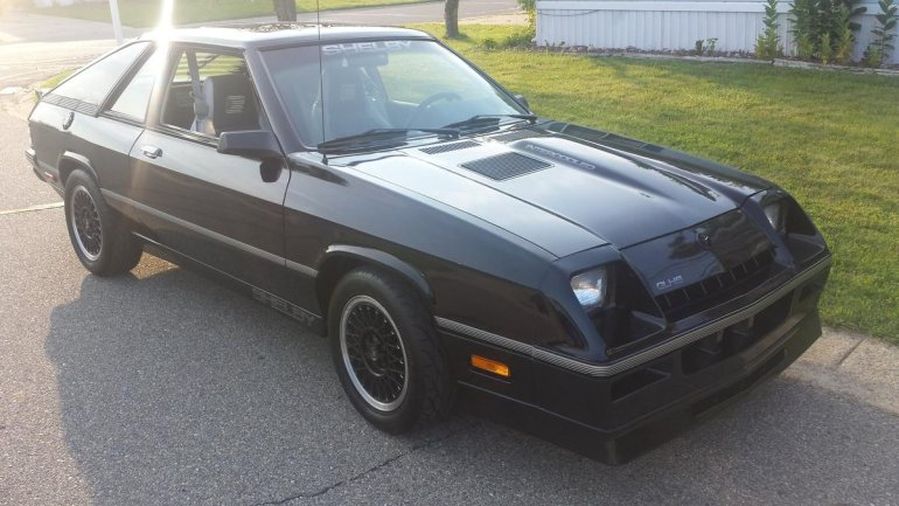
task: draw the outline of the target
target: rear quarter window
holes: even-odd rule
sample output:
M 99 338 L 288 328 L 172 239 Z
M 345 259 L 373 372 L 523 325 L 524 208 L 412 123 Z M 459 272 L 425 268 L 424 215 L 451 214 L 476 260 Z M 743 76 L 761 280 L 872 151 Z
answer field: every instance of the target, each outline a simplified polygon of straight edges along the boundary
M 167 54 L 164 50 L 158 50 L 144 62 L 121 93 L 112 104 L 109 111 L 125 116 L 141 123 L 145 120 L 151 93 L 158 78 L 163 70 Z
M 64 82 L 49 94 L 50 102 L 54 101 L 52 97 L 56 97 L 56 102 L 60 105 L 87 105 L 95 108 L 101 104 L 116 84 L 137 59 L 149 46 L 149 42 L 139 42 L 124 47 L 95 62 Z

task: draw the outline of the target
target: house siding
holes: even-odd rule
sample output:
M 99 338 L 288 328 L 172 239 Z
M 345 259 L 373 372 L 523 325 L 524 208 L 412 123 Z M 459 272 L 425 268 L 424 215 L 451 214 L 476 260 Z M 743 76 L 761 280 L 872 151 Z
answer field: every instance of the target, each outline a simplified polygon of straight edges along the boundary
M 697 40 L 717 38 L 717 50 L 753 52 L 756 40 L 763 30 L 764 1 L 701 0 L 687 1 L 657 0 L 539 0 L 537 4 L 537 44 L 551 46 L 584 46 L 600 49 L 618 49 L 633 48 L 658 51 L 694 49 Z M 871 29 L 875 24 L 874 14 L 880 11 L 876 2 L 863 2 L 869 11 L 858 19 L 863 28 L 856 34 L 855 58 L 860 59 L 871 38 Z M 795 52 L 789 32 L 790 25 L 788 13 L 791 3 L 782 1 L 779 6 L 780 32 L 785 51 L 789 55 Z M 899 64 L 899 49 L 891 55 L 891 63 Z

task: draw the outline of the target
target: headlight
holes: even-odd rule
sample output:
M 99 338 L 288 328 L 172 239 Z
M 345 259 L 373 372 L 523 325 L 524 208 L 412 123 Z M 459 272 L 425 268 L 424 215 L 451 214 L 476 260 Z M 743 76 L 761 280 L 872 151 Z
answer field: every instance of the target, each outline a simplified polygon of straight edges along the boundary
M 580 304 L 587 310 L 593 309 L 602 306 L 605 302 L 607 291 L 607 272 L 605 268 L 597 268 L 574 276 L 571 280 L 571 286 L 574 293 Z
M 767 205 L 763 209 L 768 220 L 772 227 L 779 232 L 783 232 L 785 224 L 785 207 L 783 201 L 778 201 Z

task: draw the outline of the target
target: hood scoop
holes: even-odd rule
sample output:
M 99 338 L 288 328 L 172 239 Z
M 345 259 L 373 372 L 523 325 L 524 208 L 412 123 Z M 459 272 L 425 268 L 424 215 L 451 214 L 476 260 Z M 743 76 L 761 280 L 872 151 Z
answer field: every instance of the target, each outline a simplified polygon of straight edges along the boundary
M 439 154 L 476 147 L 480 146 L 480 143 L 470 140 L 457 142 L 421 148 L 419 151 L 431 155 Z
M 471 161 L 461 164 L 462 167 L 497 181 L 502 181 L 544 170 L 552 166 L 552 164 L 514 152 L 509 152 Z

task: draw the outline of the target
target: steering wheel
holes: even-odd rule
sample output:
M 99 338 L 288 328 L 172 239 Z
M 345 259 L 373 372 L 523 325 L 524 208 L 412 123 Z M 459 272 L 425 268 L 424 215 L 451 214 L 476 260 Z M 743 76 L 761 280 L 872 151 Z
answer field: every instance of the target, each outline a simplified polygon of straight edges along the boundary
M 406 123 L 406 128 L 410 128 L 429 107 L 438 102 L 446 100 L 448 101 L 457 100 L 461 100 L 461 96 L 459 94 L 452 92 L 441 92 L 432 95 L 423 100 L 410 115 Z

